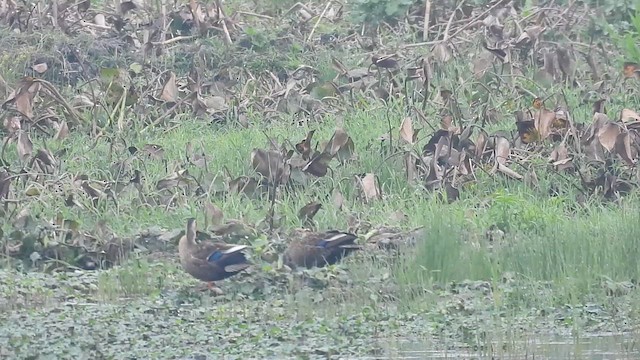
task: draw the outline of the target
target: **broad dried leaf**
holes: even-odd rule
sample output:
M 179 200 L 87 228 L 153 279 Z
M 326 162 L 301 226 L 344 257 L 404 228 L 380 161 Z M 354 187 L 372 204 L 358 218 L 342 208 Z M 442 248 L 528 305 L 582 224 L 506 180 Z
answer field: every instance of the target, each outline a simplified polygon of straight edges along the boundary
M 415 159 L 411 152 L 406 152 L 404 156 L 403 156 L 405 167 L 407 178 L 408 183 L 413 183 L 416 178 L 416 172 L 417 172 Z
M 161 145 L 153 144 L 145 144 L 142 149 L 144 154 L 146 154 L 151 158 L 157 160 L 161 160 L 164 158 L 164 154 L 165 152 Z
M 595 101 L 592 107 L 594 115 L 596 113 L 606 113 L 606 110 L 605 105 L 606 99 L 600 99 L 596 101 Z
M 313 175 L 318 177 L 322 177 L 326 175 L 328 170 L 328 165 L 333 157 L 330 154 L 317 152 L 314 156 L 302 169 L 303 172 L 309 173 Z
M 556 50 L 558 65 L 561 71 L 566 78 L 572 79 L 575 69 L 575 62 L 569 50 L 563 47 L 558 46 Z
M 411 145 L 415 144 L 414 143 L 414 132 L 413 128 L 412 119 L 409 117 L 405 117 L 402 122 L 400 128 L 400 137 L 407 143 Z
M 221 209 L 214 204 L 209 202 L 205 204 L 205 213 L 208 220 L 210 220 L 212 225 L 217 226 L 221 224 L 224 217 L 224 215 Z
M 78 12 L 82 13 L 87 12 L 90 7 L 91 1 L 89 0 L 84 0 L 80 2 L 79 2 L 77 6 L 77 8 Z
M 585 142 L 589 142 L 596 138 L 598 133 L 603 126 L 610 122 L 610 121 L 607 115 L 603 113 L 596 112 L 593 117 L 592 124 L 590 125 L 588 134 L 586 134 Z
M 66 121 L 62 120 L 58 129 L 54 137 L 55 140 L 62 140 L 68 137 L 69 135 L 69 129 Z
M 640 121 L 640 115 L 636 112 L 632 110 L 626 108 L 622 110 L 620 118 L 621 121 L 626 122 L 630 120 L 633 120 Z
M 523 119 L 519 120 L 517 115 L 516 124 L 517 130 L 521 141 L 525 144 L 527 144 L 539 141 L 541 138 L 540 134 L 536 128 L 534 119 Z
M 343 208 L 344 202 L 345 201 L 344 197 L 340 191 L 336 189 L 336 190 L 333 191 L 332 198 L 333 205 L 337 208 L 336 209 L 340 210 Z
M 295 146 L 296 150 L 301 154 L 303 159 L 307 160 L 310 158 L 311 150 L 312 152 L 311 143 L 312 139 L 315 132 L 315 130 L 310 130 L 307 134 L 305 138 L 297 144 Z
M 632 78 L 630 77 L 640 78 L 640 65 L 636 63 L 632 62 L 625 62 L 623 65 L 623 73 L 625 78 Z
M 259 174 L 266 178 L 270 183 L 280 182 L 285 171 L 284 166 L 284 160 L 282 156 L 279 152 L 270 150 L 269 151 L 261 149 L 254 149 L 251 154 L 251 162 L 254 170 Z
M 476 140 L 475 156 L 478 160 L 479 159 L 481 158 L 486 148 L 487 144 L 487 136 L 485 132 L 481 131 L 478 136 Z
M 191 177 L 188 174 L 187 170 L 179 170 L 158 181 L 156 185 L 156 190 L 170 189 L 174 188 L 181 184 L 190 184 L 192 181 Z
M 298 212 L 298 217 L 302 222 L 303 224 L 307 225 L 311 225 L 314 217 L 321 208 L 322 204 L 318 202 L 314 201 L 307 204 L 301 208 Z
M 45 149 L 39 149 L 36 153 L 35 157 L 38 161 L 47 166 L 56 166 L 56 162 L 55 158 L 51 152 L 49 150 Z
M 611 152 L 615 146 L 617 138 L 621 131 L 620 127 L 616 123 L 609 122 L 601 127 L 598 132 L 597 137 L 601 145 L 606 149 Z
M 494 152 L 495 160 L 497 164 L 506 165 L 506 161 L 507 161 L 510 155 L 510 143 L 506 138 L 502 137 L 496 137 L 495 140 Z
M 346 144 L 339 149 L 336 155 L 336 157 L 339 162 L 343 163 L 347 161 L 352 159 L 353 157 L 355 146 L 353 140 L 349 137 Z
M 32 67 L 33 70 L 39 74 L 42 74 L 47 71 L 48 67 L 46 62 L 42 63 L 36 64 L 35 63 Z
M 471 70 L 473 75 L 476 79 L 480 79 L 484 76 L 486 72 L 492 68 L 492 61 L 491 59 L 492 55 L 488 53 L 484 52 L 473 58 L 471 65 L 472 69 Z
M 29 118 L 33 118 L 33 100 L 41 88 L 41 83 L 30 77 L 25 77 L 20 82 L 18 87 L 9 97 L 3 105 L 9 103 L 13 103 L 17 110 Z
M 100 26 L 107 26 L 106 23 L 106 18 L 104 14 L 101 14 L 99 13 L 95 15 L 93 19 L 93 23 Z
M 20 120 L 21 116 L 6 116 L 3 122 L 3 125 L 6 131 L 11 135 L 20 130 L 21 130 L 21 122 Z
M 96 200 L 103 196 L 104 194 L 103 192 L 90 185 L 88 181 L 84 179 L 81 183 L 81 187 L 89 197 L 90 198 L 95 201 Z
M 359 176 L 355 176 L 357 180 L 360 185 L 362 192 L 364 196 L 365 202 L 368 202 L 376 199 L 380 199 L 381 195 L 381 192 L 379 188 L 375 174 L 371 173 L 367 173 L 364 177 L 360 178 Z
M 538 25 L 534 25 L 526 28 L 518 38 L 516 41 L 516 46 L 522 46 L 526 44 L 535 43 L 538 39 L 539 35 L 546 30 L 546 28 Z
M 448 48 L 443 42 L 440 42 L 434 46 L 433 51 L 434 56 L 436 60 L 437 60 L 441 63 L 445 63 L 449 61 L 452 57 L 450 50 Z
M 499 163 L 495 164 L 497 165 L 496 169 L 506 175 L 516 179 L 520 180 L 524 179 L 522 175 L 516 172 L 505 165 Z
M 24 161 L 32 154 L 33 150 L 33 145 L 31 140 L 29 134 L 23 131 L 18 132 L 17 148 L 17 152 L 21 160 Z
M 342 128 L 338 127 L 325 147 L 324 152 L 330 154 L 332 157 L 336 155 L 341 148 L 347 144 L 350 138 L 348 134 Z
M 176 75 L 171 70 L 167 79 L 164 85 L 162 91 L 161 95 L 161 99 L 167 102 L 172 102 L 174 103 L 178 101 L 178 96 L 179 92 L 178 88 L 176 84 Z
M 372 55 L 371 60 L 373 65 L 374 65 L 380 68 L 394 68 L 398 66 L 398 63 L 396 59 L 394 59 L 395 55 Z
M 9 173 L 5 170 L 4 169 L 0 171 L 0 200 L 7 199 L 9 194 L 11 181 L 11 177 Z
M 556 116 L 555 112 L 542 108 L 534 113 L 534 120 L 535 126 L 539 134 L 541 141 L 547 138 L 551 132 L 551 128 Z
M 618 135 L 616 140 L 615 149 L 616 151 L 621 157 L 628 165 L 632 166 L 636 163 L 636 159 L 637 151 L 633 148 L 631 146 L 630 136 L 628 132 L 623 132 Z
M 571 159 L 568 154 L 568 150 L 564 143 L 560 143 L 551 153 L 549 157 L 549 161 L 551 161 L 554 167 L 555 165 L 558 171 L 562 171 L 569 168 L 573 167 L 573 164 L 571 163 Z
M 254 178 L 245 176 L 241 176 L 229 182 L 229 191 L 233 193 L 243 193 L 250 197 L 256 192 L 258 185 L 258 181 Z

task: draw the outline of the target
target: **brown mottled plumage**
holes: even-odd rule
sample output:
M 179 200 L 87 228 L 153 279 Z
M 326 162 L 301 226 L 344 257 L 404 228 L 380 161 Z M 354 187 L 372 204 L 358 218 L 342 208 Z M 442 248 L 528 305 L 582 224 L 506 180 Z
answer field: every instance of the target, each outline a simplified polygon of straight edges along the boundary
M 288 246 L 284 254 L 284 263 L 291 268 L 300 267 L 311 268 L 334 264 L 353 251 L 361 249 L 361 246 L 354 243 L 358 236 L 350 233 L 333 230 L 320 233 L 315 233 L 307 230 L 297 231 L 294 238 Z
M 234 275 L 247 268 L 251 265 L 242 252 L 248 246 L 222 243 L 196 243 L 196 222 L 194 218 L 190 218 L 187 222 L 186 233 L 179 241 L 179 254 L 181 264 L 184 270 L 195 278 L 208 283 L 210 289 L 215 286 L 214 281 L 219 281 Z

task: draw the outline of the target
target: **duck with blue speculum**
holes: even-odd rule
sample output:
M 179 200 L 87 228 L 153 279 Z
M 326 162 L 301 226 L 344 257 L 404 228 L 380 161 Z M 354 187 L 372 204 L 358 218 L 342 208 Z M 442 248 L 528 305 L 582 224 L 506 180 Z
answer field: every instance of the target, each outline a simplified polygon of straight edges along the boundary
M 293 269 L 299 267 L 304 267 L 308 268 L 317 267 L 322 267 L 335 264 L 354 251 L 362 249 L 362 246 L 356 244 L 357 235 L 351 233 L 335 230 L 331 230 L 323 232 L 314 232 L 304 229 L 299 229 L 294 232 L 293 239 L 287 247 L 283 255 L 283 263 Z
M 190 217 L 187 222 L 185 235 L 181 237 L 178 248 L 180 261 L 181 265 L 186 272 L 197 279 L 206 282 L 209 289 L 221 294 L 221 290 L 215 286 L 215 281 L 219 281 L 230 277 L 237 274 L 251 266 L 243 252 L 248 246 L 246 245 L 229 244 L 220 242 L 196 242 L 196 220 Z

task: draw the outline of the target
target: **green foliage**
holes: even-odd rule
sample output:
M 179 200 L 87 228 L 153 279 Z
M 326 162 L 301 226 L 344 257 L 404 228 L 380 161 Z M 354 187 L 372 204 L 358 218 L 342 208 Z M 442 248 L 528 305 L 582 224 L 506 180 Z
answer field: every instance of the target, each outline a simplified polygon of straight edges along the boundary
M 352 14 L 358 22 L 376 25 L 381 22 L 397 23 L 413 3 L 413 0 L 356 0 L 353 4 L 354 8 L 351 9 Z
M 602 279 L 609 279 L 613 282 L 640 278 L 640 267 L 636 260 L 640 255 L 640 251 L 635 244 L 640 236 L 640 211 L 630 203 L 622 209 L 604 209 L 576 219 L 551 215 L 561 213 L 561 201 L 554 207 L 543 208 L 531 202 L 518 201 L 516 197 L 502 195 L 495 196 L 498 201 L 486 211 L 477 211 L 475 222 L 466 222 L 459 209 L 444 207 L 425 219 L 425 234 L 412 261 L 407 261 L 397 269 L 398 279 L 405 284 L 445 284 L 451 281 L 478 280 L 501 282 L 505 274 L 515 274 L 519 283 L 533 292 L 524 297 L 536 295 L 537 284 L 547 281 L 556 285 L 554 297 L 545 299 L 550 305 L 555 306 L 568 302 L 583 302 L 595 295 L 604 297 L 606 289 L 601 286 Z M 478 234 L 474 223 L 482 222 L 485 217 L 492 219 L 501 218 L 496 214 L 505 214 L 509 222 L 527 226 L 511 227 L 501 237 L 492 239 Z M 510 306 L 520 307 L 523 303 L 511 303 Z M 530 222 L 522 222 L 530 216 Z

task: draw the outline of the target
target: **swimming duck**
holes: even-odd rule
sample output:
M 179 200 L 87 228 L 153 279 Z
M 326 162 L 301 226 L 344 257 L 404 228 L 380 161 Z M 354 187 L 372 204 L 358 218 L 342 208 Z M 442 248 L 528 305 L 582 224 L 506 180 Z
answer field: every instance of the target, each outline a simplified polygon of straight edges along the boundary
M 233 244 L 204 242 L 196 243 L 196 221 L 193 217 L 187 220 L 186 233 L 181 238 L 179 242 L 179 252 L 180 262 L 184 270 L 196 279 L 206 282 L 209 289 L 214 291 L 215 285 L 214 281 L 223 280 L 240 272 L 251 266 L 242 251 L 248 247 L 245 245 L 239 245 Z
M 358 236 L 351 233 L 333 230 L 318 233 L 304 229 L 294 232 L 294 238 L 289 244 L 285 251 L 283 260 L 286 265 L 292 268 L 301 267 L 311 268 L 334 264 L 353 251 L 361 249 L 361 246 L 354 243 Z

